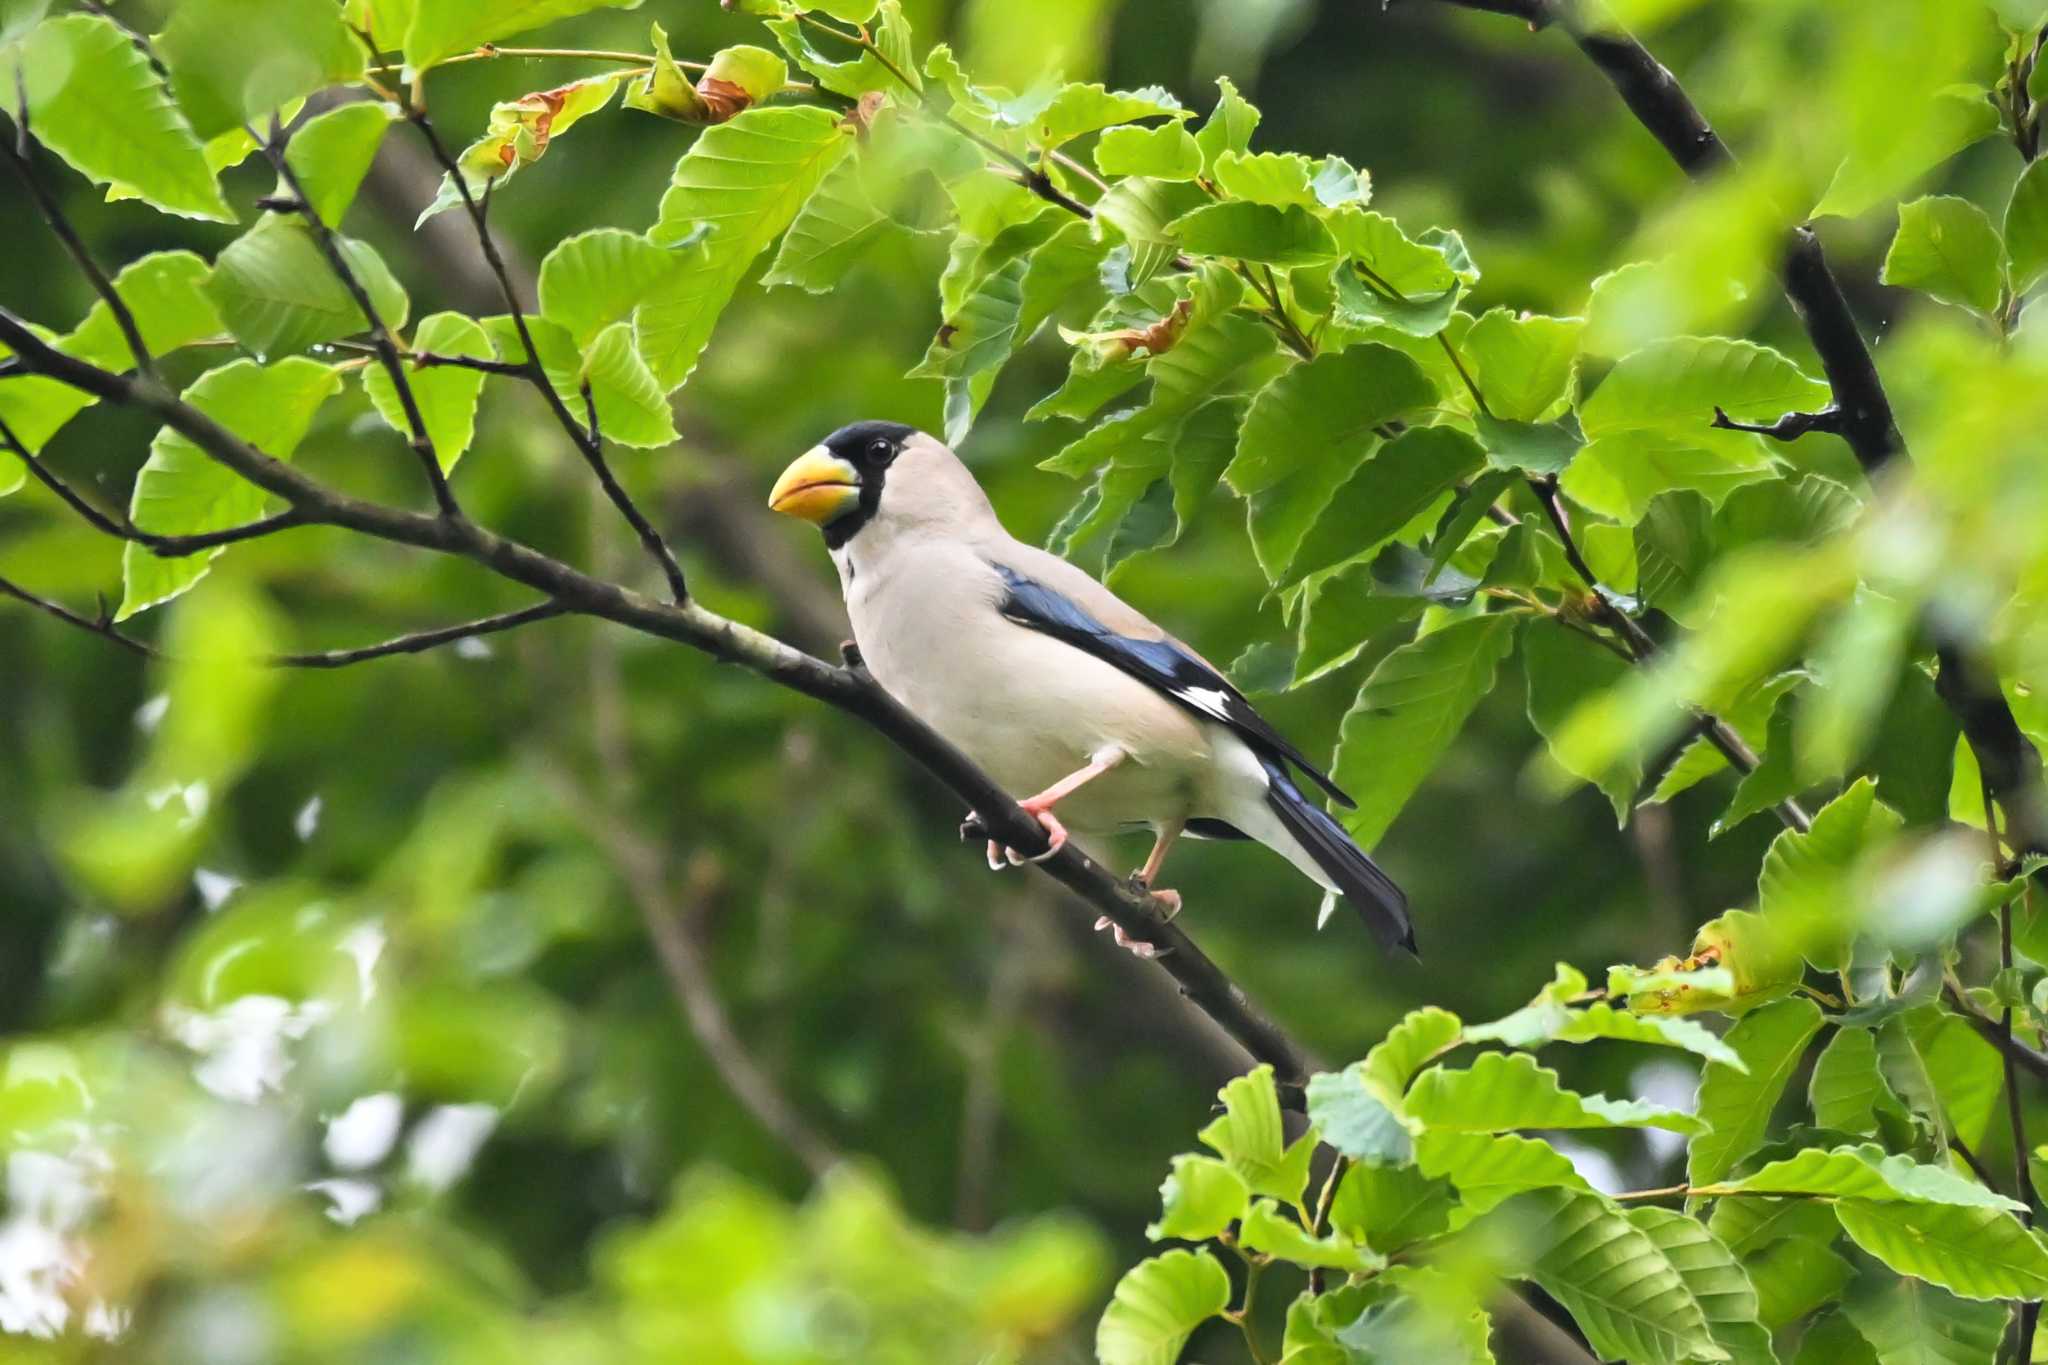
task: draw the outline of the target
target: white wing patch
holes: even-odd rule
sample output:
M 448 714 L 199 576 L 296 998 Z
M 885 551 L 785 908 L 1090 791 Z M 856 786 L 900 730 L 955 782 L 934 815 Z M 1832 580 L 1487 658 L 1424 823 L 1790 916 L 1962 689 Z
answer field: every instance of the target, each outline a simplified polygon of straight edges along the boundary
M 1227 707 L 1228 695 L 1219 689 L 1196 687 L 1179 687 L 1171 689 L 1172 693 L 1191 706 L 1216 719 L 1228 723 L 1232 717 Z

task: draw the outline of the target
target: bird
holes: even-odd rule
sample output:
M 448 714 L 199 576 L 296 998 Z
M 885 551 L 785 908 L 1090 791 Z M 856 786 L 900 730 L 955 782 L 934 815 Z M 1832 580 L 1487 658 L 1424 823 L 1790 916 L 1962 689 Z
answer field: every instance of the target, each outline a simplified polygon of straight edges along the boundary
M 1329 813 L 1305 796 L 1296 773 L 1346 807 L 1352 799 L 1264 719 L 1221 672 L 1078 566 L 1009 535 L 973 473 L 945 443 L 908 424 L 869 420 L 843 426 L 789 464 L 769 492 L 770 509 L 818 526 L 837 570 L 861 662 L 882 688 L 986 771 L 1045 829 L 1048 848 L 1031 860 L 989 841 L 987 859 L 994 869 L 1050 857 L 1072 839 L 1101 862 L 1101 840 L 1131 828 L 1152 830 L 1153 848 L 1130 880 L 1155 898 L 1168 920 L 1181 909 L 1181 897 L 1157 883 L 1167 853 L 1180 836 L 1253 840 L 1275 851 L 1325 890 L 1316 925 L 1323 926 L 1339 898 L 1353 906 L 1382 945 L 1417 952 L 1407 897 Z M 1121 945 L 1145 957 L 1157 950 L 1103 918 Z

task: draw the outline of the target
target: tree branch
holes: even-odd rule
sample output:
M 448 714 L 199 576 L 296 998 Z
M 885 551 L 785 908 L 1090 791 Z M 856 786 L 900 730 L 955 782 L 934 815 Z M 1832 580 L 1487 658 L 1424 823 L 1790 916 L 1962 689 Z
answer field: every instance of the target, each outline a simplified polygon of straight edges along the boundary
M 54 197 L 35 174 L 27 153 L 32 144 L 26 108 L 16 109 L 17 133 L 15 140 L 0 139 L 0 151 L 29 192 L 45 220 L 111 312 L 140 372 L 153 374 L 153 361 L 132 311 L 83 244 Z
M 558 600 L 568 610 L 595 616 L 695 648 L 834 707 L 867 723 L 943 783 L 980 815 L 992 838 L 1029 854 L 1046 848 L 1044 828 L 969 759 L 858 670 L 830 665 L 690 601 L 667 605 L 592 576 L 466 519 L 430 516 L 372 502 L 332 489 L 261 451 L 150 379 L 116 374 L 55 350 L 0 308 L 0 339 L 22 356 L 28 368 L 114 404 L 139 409 L 185 436 L 205 454 L 285 501 L 311 523 L 337 526 L 391 542 L 464 558 Z M 1298 1108 L 1310 1065 L 1300 1046 L 1250 1002 L 1243 991 L 1175 924 L 1166 923 L 1153 899 L 1070 844 L 1038 867 L 1127 932 L 1160 948 L 1158 963 L 1194 1007 L 1210 1015 L 1258 1061 L 1270 1062 Z
M 1841 436 L 1845 434 L 1846 424 L 1839 409 L 1831 406 L 1816 412 L 1790 412 L 1768 424 L 1755 424 L 1733 420 L 1718 404 L 1714 409 L 1714 419 L 1711 425 L 1716 428 L 1750 433 L 1785 442 L 1790 442 L 1815 431 Z
M 646 552 L 659 565 L 670 590 L 671 600 L 679 603 L 687 599 L 688 591 L 684 574 L 666 541 L 616 479 L 602 453 L 602 434 L 592 386 L 586 377 L 579 388 L 587 416 L 588 441 L 578 440 L 575 444 L 609 500 L 633 530 Z
M 2001 1029 L 1997 1020 L 1985 1014 L 1970 999 L 1950 986 L 1945 987 L 1945 995 L 1954 1009 L 1976 1032 L 2000 1052 L 2005 1059 L 2032 1074 L 2037 1080 L 2048 1081 L 2048 1055 L 2034 1049 Z
M 4 577 L 0 577 L 0 595 L 11 597 L 68 624 L 105 638 L 138 655 L 151 658 L 158 657 L 157 651 L 150 645 L 126 635 L 114 627 L 110 618 L 103 610 L 98 619 L 87 618 L 51 600 L 39 596 Z

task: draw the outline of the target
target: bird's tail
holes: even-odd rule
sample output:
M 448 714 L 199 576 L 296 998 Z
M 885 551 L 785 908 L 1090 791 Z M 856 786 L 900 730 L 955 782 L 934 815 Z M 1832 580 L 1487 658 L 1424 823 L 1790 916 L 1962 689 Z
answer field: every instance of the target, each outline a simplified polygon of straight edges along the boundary
M 1401 948 L 1414 955 L 1417 951 L 1406 895 L 1325 811 L 1306 799 L 1284 769 L 1275 761 L 1263 760 L 1269 780 L 1266 803 L 1279 822 L 1363 918 L 1368 928 L 1384 946 Z M 1326 896 L 1322 918 L 1326 918 L 1332 905 Z

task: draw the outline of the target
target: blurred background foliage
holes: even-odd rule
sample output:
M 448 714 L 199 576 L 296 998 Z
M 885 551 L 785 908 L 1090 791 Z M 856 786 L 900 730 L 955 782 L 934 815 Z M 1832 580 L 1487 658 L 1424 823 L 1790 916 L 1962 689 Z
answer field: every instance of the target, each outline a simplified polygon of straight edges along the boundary
M 333 673 L 154 664 L 10 604 L 0 615 L 0 1140 L 9 1155 L 0 1258 L 0 1362 L 95 1358 L 87 1333 L 127 1322 L 138 1360 L 474 1360 L 1079 1361 L 1114 1267 L 1140 1255 L 1159 1177 L 1243 1059 L 1043 882 L 991 875 L 954 837 L 955 803 L 858 725 L 688 651 L 577 619 Z M 2021 163 L 1958 93 L 1955 135 L 1900 117 L 1908 92 L 1997 80 L 2007 53 L 1977 6 L 1909 0 L 1634 0 L 1622 6 L 1744 159 L 1743 173 L 1695 193 L 1564 38 L 1444 5 L 1263 0 L 905 0 L 921 44 L 949 37 L 975 77 L 1021 87 L 1046 74 L 1166 87 L 1203 110 L 1226 73 L 1265 111 L 1255 148 L 1339 154 L 1371 173 L 1377 206 L 1410 227 L 1456 226 L 1486 270 L 1469 304 L 1583 316 L 1596 278 L 1630 261 L 1670 261 L 1612 320 L 1617 340 L 1712 327 L 1812 357 L 1772 280 L 1778 229 L 1819 202 L 1836 268 L 1913 425 L 1942 419 L 1943 390 L 1912 375 L 1967 376 L 1962 316 L 1875 283 L 1902 191 L 1919 186 L 2002 206 Z M 1422 961 L 1389 961 L 1345 921 L 1314 933 L 1312 892 L 1259 851 L 1212 843 L 1176 853 L 1191 929 L 1219 961 L 1329 1061 L 1349 1060 L 1422 1001 L 1485 1019 L 1525 1001 L 1560 958 L 1591 967 L 1682 952 L 1700 922 L 1752 898 L 1767 818 L 1709 839 L 1727 776 L 1617 821 L 1597 790 L 1557 799 L 1526 777 L 1536 747 L 1514 663 L 1378 851 L 1417 906 Z M 841 423 L 869 416 L 941 427 L 940 386 L 906 378 L 936 327 L 945 237 L 902 232 L 827 295 L 746 287 L 677 402 L 678 444 L 616 457 L 667 526 L 706 604 L 826 653 L 845 631 L 830 570 L 808 527 L 771 523 L 759 502 L 783 462 Z M 160 627 L 192 658 L 335 647 L 515 605 L 471 566 L 315 529 L 240 549 Z M 582 124 L 496 200 L 492 221 L 523 271 L 574 231 L 647 225 L 689 130 L 617 111 Z M 645 573 L 532 394 L 494 391 L 460 484 L 474 515 L 575 562 L 633 579 Z M 1121 569 L 1119 590 L 1214 659 L 1287 635 L 1234 512 Z M 1077 430 L 1021 417 L 1065 373 L 1066 349 L 1048 332 L 1007 368 L 965 452 L 1015 533 L 1042 540 L 1077 496 L 1073 482 L 1034 468 Z M 457 213 L 414 231 L 435 177 L 398 130 L 346 225 L 379 249 L 419 305 L 492 309 Z M 0 502 L 0 571 L 78 604 L 119 584 L 118 552 L 33 487 Z M 636 50 L 657 18 L 682 56 L 761 36 L 708 0 L 652 0 L 551 26 L 529 42 Z M 357 399 L 331 405 L 296 457 L 326 480 L 396 501 L 413 495 L 402 445 Z M 67 328 L 92 300 L 23 195 L 0 196 L 7 306 Z M 184 244 L 210 257 L 235 231 L 110 203 L 49 157 L 39 164 L 103 261 Z M 591 73 L 588 62 L 499 59 L 435 71 L 428 95 L 446 137 L 475 136 L 493 102 Z M 153 433 L 137 415 L 96 408 L 51 442 L 50 462 L 119 505 Z M 1372 653 L 1264 706 L 1311 755 L 1329 752 Z M 1583 1089 L 1684 1097 L 1690 1071 L 1620 1050 L 1563 1059 Z M 1598 1185 L 1665 1183 L 1676 1147 L 1633 1132 L 1576 1150 Z M 1821 436 L 1793 458 L 1853 479 L 1847 448 Z M 239 211 L 272 186 L 252 162 L 224 181 Z M 152 32 L 175 6 L 139 0 L 112 8 Z

